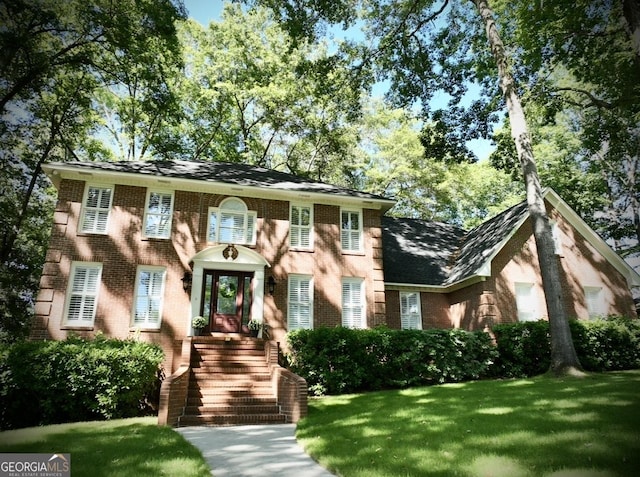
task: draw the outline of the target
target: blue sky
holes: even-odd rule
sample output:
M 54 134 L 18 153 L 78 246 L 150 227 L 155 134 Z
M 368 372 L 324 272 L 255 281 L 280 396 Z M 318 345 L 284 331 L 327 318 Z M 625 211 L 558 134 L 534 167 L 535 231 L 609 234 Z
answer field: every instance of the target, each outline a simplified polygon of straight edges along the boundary
M 223 6 L 223 0 L 183 0 L 188 13 L 189 17 L 206 26 L 212 21 L 216 21 L 220 19 Z M 475 152 L 479 159 L 486 159 L 493 149 L 490 142 L 486 140 L 476 140 L 468 142 L 468 146 Z

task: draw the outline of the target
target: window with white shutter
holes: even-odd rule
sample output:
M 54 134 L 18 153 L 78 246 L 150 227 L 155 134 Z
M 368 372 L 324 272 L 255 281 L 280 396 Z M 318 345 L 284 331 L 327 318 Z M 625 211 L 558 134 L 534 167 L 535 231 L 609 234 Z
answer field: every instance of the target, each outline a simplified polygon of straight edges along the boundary
M 209 208 L 208 242 L 243 244 L 254 245 L 256 240 L 256 227 L 257 213 L 254 211 L 249 211 L 242 200 L 235 198 L 224 199 L 219 208 Z
M 288 330 L 303 329 L 313 329 L 313 284 L 311 276 L 301 275 L 289 275 L 288 284 Z
M 365 300 L 364 287 L 364 280 L 359 278 L 342 278 L 342 326 L 352 328 L 366 328 Z
M 170 238 L 173 209 L 173 192 L 149 191 L 147 197 L 147 201 L 145 209 L 144 225 L 144 236 L 150 238 Z
M 355 210 L 341 210 L 341 243 L 343 251 L 362 251 L 362 215 L 361 211 Z
M 133 326 L 137 326 L 147 328 L 159 328 L 161 323 L 164 288 L 166 272 L 163 267 L 148 267 L 139 267 L 137 272 L 133 318 Z
M 515 288 L 517 312 L 519 321 L 537 321 L 540 317 L 537 310 L 537 299 L 535 292 L 534 285 L 531 283 L 515 283 Z
M 422 329 L 422 322 L 421 311 L 420 296 L 420 292 L 400 292 L 401 329 Z
M 588 286 L 583 288 L 584 292 L 586 305 L 590 319 L 594 319 L 605 315 L 605 307 L 603 301 L 603 295 L 601 287 L 590 287 Z
M 102 265 L 98 263 L 78 262 L 73 262 L 71 267 L 70 280 L 68 285 L 66 306 L 65 313 L 65 324 L 69 326 L 78 326 L 89 327 L 93 326 L 96 312 L 98 295 L 101 277 Z
M 113 186 L 93 185 L 87 184 L 84 195 L 83 204 L 79 229 L 81 233 L 89 233 L 106 234 L 109 215 L 112 203 L 113 191 Z
M 290 245 L 292 248 L 305 249 L 312 249 L 313 214 L 313 206 L 292 204 L 290 210 Z

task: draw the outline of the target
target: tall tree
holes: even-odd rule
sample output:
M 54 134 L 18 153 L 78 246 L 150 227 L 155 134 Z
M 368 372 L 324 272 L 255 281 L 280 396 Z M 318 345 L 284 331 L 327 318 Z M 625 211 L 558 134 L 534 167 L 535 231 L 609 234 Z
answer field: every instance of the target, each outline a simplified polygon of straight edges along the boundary
M 523 189 L 516 184 L 507 173 L 495 169 L 487 161 L 477 162 L 467 162 L 469 152 L 443 143 L 439 128 L 431 123 L 425 125 L 418 119 L 412 117 L 406 110 L 390 108 L 381 102 L 374 102 L 365 108 L 359 131 L 358 158 L 348 168 L 348 174 L 352 181 L 350 185 L 358 189 L 395 198 L 397 202 L 392 211 L 394 215 L 452 223 L 467 229 L 473 228 L 491 216 L 522 200 Z
M 44 257 L 44 246 L 48 229 L 43 224 L 51 210 L 51 203 L 46 193 L 47 183 L 41 173 L 41 165 L 53 159 L 64 160 L 70 157 L 90 158 L 104 150 L 89 134 L 99 121 L 92 106 L 96 91 L 111 84 L 120 58 L 127 58 L 130 68 L 139 67 L 150 61 L 147 45 L 157 41 L 159 50 L 168 56 L 177 50 L 174 21 L 184 16 L 183 8 L 166 0 L 125 0 L 118 2 L 95 0 L 89 4 L 80 0 L 61 2 L 50 0 L 31 1 L 7 0 L 0 5 L 0 137 L 4 146 L 0 154 L 0 183 L 4 186 L 0 204 L 1 215 L 0 250 L 0 336 L 15 338 L 23 331 L 32 303 Z
M 601 177 L 601 183 L 591 182 L 595 187 L 589 189 L 585 195 L 599 194 L 605 201 L 591 201 L 591 208 L 585 208 L 585 201 L 573 196 L 570 190 L 558 189 L 592 226 L 613 243 L 621 254 L 628 254 L 639 248 L 629 246 L 640 243 L 640 185 L 638 176 L 640 145 L 640 81 L 640 59 L 621 18 L 633 16 L 633 2 L 603 0 L 575 1 L 563 0 L 535 3 L 517 0 L 496 3 L 501 18 L 516 19 L 502 24 L 508 44 L 521 47 L 511 49 L 517 57 L 518 74 L 526 80 L 527 115 L 534 120 L 539 130 L 562 130 L 579 141 L 556 142 L 559 151 L 565 154 L 565 164 L 571 160 L 580 174 L 586 178 Z M 541 145 L 549 140 L 548 135 L 536 135 L 535 142 Z
M 184 51 L 185 71 L 174 85 L 182 116 L 178 123 L 162 131 L 167 150 L 174 150 L 181 158 L 246 162 L 288 171 L 325 180 L 340 179 L 331 175 L 346 162 L 355 138 L 351 120 L 353 110 L 359 108 L 362 90 L 356 85 L 348 84 L 347 71 L 340 62 L 331 60 L 323 45 L 313 46 L 301 41 L 294 45 L 289 36 L 273 19 L 267 10 L 258 9 L 246 12 L 238 4 L 225 4 L 221 20 L 204 27 L 192 21 L 184 22 L 179 31 Z
M 509 64 L 510 58 L 502 43 L 490 8 L 486 0 L 474 0 L 475 15 L 467 3 L 446 0 L 436 1 L 385 0 L 366 2 L 349 1 L 333 2 L 319 0 L 301 3 L 294 0 L 264 0 L 299 32 L 316 33 L 318 21 L 351 24 L 360 14 L 372 46 L 360 61 L 359 69 L 375 63 L 379 77 L 387 77 L 391 80 L 395 102 L 407 105 L 415 104 L 417 99 L 424 112 L 429 113 L 431 99 L 436 90 L 443 90 L 452 97 L 452 109 L 464 97 L 469 81 L 476 81 L 490 90 L 495 83 L 495 69 L 497 65 L 499 84 L 511 123 L 511 129 L 523 173 L 534 236 L 539 250 L 539 258 L 550 323 L 552 347 L 552 370 L 558 374 L 568 373 L 581 368 L 573 347 L 567 317 L 561 301 L 561 286 L 557 260 L 553 252 L 553 241 L 519 93 L 519 85 L 515 82 L 512 72 L 518 66 Z M 468 110 L 471 114 L 465 115 L 454 109 L 454 115 L 473 119 L 466 124 L 476 124 L 477 128 L 465 128 L 467 138 L 486 133 L 495 105 L 495 95 L 490 95 L 487 101 L 473 103 Z M 492 61 L 485 53 L 488 39 Z M 478 33 L 482 28 L 485 33 L 484 41 Z

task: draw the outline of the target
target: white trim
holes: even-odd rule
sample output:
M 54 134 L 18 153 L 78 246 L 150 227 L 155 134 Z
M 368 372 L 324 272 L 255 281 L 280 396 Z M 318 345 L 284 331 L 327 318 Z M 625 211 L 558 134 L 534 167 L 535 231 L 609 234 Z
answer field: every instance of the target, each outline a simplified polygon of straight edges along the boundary
M 420 291 L 412 290 L 413 291 L 406 290 L 408 291 L 400 291 L 399 294 L 400 314 L 401 324 L 401 329 L 413 329 L 422 330 L 422 322 L 421 299 L 421 295 Z M 402 304 L 403 300 L 403 297 L 407 297 L 407 300 L 409 295 L 417 295 L 416 309 L 414 313 L 407 313 L 403 314 L 403 308 Z M 418 325 L 415 328 L 411 327 L 404 327 L 403 323 L 405 320 L 405 315 L 407 315 L 409 320 L 413 318 L 417 318 L 416 324 Z
M 353 327 L 363 329 L 367 328 L 367 314 L 366 295 L 365 282 L 364 278 L 358 277 L 342 277 L 341 284 L 341 325 L 346 327 L 345 322 L 344 284 L 360 285 L 360 296 L 361 300 L 359 305 L 361 309 L 361 322 Z
M 76 327 L 93 328 L 97 309 L 101 285 L 101 279 L 103 264 L 99 262 L 93 262 L 73 261 L 71 265 L 69 276 L 69 280 L 67 284 L 65 304 L 62 325 L 66 327 Z M 81 295 L 83 304 L 86 296 L 93 296 L 94 303 L 90 320 L 69 320 L 69 311 L 71 299 L 73 295 Z M 73 288 L 73 283 L 75 279 L 75 272 L 79 268 L 98 270 L 98 274 L 96 278 L 96 288 L 95 292 L 87 293 L 83 292 L 74 293 Z
M 265 276 L 265 267 L 271 267 L 264 257 L 253 250 L 241 245 L 233 245 L 239 254 L 235 260 L 224 259 L 223 252 L 229 244 L 221 244 L 204 249 L 192 257 L 193 267 L 191 301 L 191 305 L 186 322 L 186 335 L 192 335 L 191 321 L 193 317 L 199 315 L 201 304 L 201 292 L 203 284 L 204 269 L 253 272 L 254 276 L 252 283 L 252 302 L 250 314 L 252 318 L 262 322 L 264 317 L 264 298 Z
M 113 203 L 113 198 L 115 194 L 115 186 L 112 184 L 86 182 L 81 205 L 81 211 L 77 227 L 78 233 L 85 234 L 94 234 L 107 235 L 109 228 L 109 220 L 111 216 L 111 212 Z M 105 226 L 103 231 L 98 230 L 84 230 L 83 225 L 84 219 L 87 212 L 87 207 L 86 203 L 88 198 L 89 188 L 94 188 L 103 190 L 108 189 L 111 191 L 109 199 L 109 204 L 107 210 L 107 218 L 105 222 Z M 106 210 L 100 207 L 96 207 L 91 210 L 103 211 Z
M 295 250 L 302 250 L 306 251 L 313 250 L 314 246 L 314 207 L 312 203 L 294 202 L 290 202 L 289 211 L 289 240 L 288 240 L 290 249 Z M 300 245 L 292 245 L 291 242 L 293 236 L 292 232 L 295 226 L 298 229 L 306 229 L 306 227 L 301 225 L 294 225 L 292 222 L 293 208 L 295 207 L 301 209 L 308 208 L 310 212 L 308 231 L 309 229 L 309 244 L 307 247 Z
M 142 265 L 138 265 L 136 271 L 136 275 L 134 287 L 134 292 L 131 317 L 130 326 L 142 329 L 161 329 L 164 301 L 164 295 L 166 283 L 166 267 L 160 266 Z M 140 285 L 140 277 L 142 272 L 148 272 L 153 273 L 158 272 L 162 272 L 160 292 L 159 294 L 160 300 L 158 315 L 158 320 L 156 323 L 145 320 L 143 323 L 136 323 L 137 301 L 139 297 L 138 293 Z
M 314 281 L 312 275 L 298 274 L 289 274 L 287 285 L 288 286 L 287 291 L 287 330 L 289 331 L 297 329 L 314 329 L 314 319 L 313 321 L 314 313 Z M 308 296 L 309 300 L 307 304 L 309 307 L 309 327 L 298 326 L 293 328 L 291 326 L 291 318 L 292 314 L 291 309 L 292 300 L 290 295 L 292 278 L 300 281 L 305 280 L 308 282 Z M 301 302 L 296 302 L 297 304 Z
M 146 196 L 143 216 L 142 229 L 142 235 L 144 238 L 159 239 L 163 239 L 167 240 L 171 239 L 173 222 L 173 217 L 175 206 L 175 190 L 162 189 L 148 188 Z M 147 222 L 149 214 L 149 206 L 151 194 L 169 195 L 171 199 L 170 211 L 168 215 L 169 219 L 168 226 L 168 231 L 166 235 L 154 234 L 147 234 Z M 159 214 L 155 213 L 152 215 L 157 216 L 164 217 L 164 214 Z
M 340 241 L 341 251 L 344 253 L 362 253 L 364 249 L 364 238 L 363 213 L 362 209 L 358 208 L 341 207 L 339 213 Z M 358 230 L 350 229 L 343 229 L 342 215 L 346 213 L 349 214 L 357 214 L 358 226 Z M 349 234 L 358 233 L 358 248 L 345 248 L 345 242 L 343 239 L 343 232 Z M 352 244 L 353 240 L 349 238 L 349 244 Z

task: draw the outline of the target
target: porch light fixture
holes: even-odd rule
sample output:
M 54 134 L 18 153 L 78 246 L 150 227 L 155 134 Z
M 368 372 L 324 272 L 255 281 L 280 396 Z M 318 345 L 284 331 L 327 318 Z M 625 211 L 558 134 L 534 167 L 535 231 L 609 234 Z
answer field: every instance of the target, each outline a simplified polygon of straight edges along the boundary
M 273 295 L 274 294 L 276 282 L 273 276 L 269 276 L 267 283 L 268 291 L 269 295 Z
M 182 280 L 183 284 L 183 288 L 185 292 L 190 292 L 192 286 L 193 276 L 191 272 L 190 271 L 186 271 L 183 276 Z

